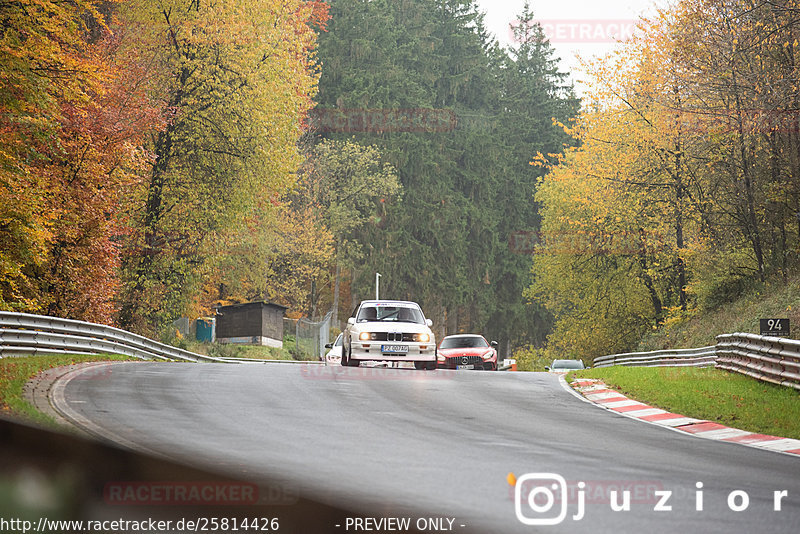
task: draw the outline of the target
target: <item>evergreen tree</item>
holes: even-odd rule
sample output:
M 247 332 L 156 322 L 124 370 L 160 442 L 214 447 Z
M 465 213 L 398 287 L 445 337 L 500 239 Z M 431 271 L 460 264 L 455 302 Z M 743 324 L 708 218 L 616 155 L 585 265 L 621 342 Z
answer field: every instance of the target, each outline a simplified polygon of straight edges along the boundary
M 539 171 L 528 164 L 539 153 L 558 152 L 568 137 L 552 121 L 567 121 L 575 112 L 578 104 L 556 68 L 551 47 L 532 23 L 529 9 L 524 22 L 537 34 L 506 51 L 487 34 L 482 16 L 473 0 L 445 0 L 434 2 L 419 0 L 385 1 L 333 0 L 328 33 L 321 35 L 319 55 L 322 65 L 317 113 L 390 117 L 385 124 L 323 134 L 327 137 L 353 137 L 361 144 L 380 146 L 384 157 L 396 168 L 404 190 L 404 200 L 387 208 L 386 218 L 363 233 L 367 259 L 352 275 L 352 301 L 371 296 L 374 272 L 382 273 L 382 295 L 418 300 L 440 329 L 482 331 L 503 341 L 543 341 L 546 322 L 536 324 L 529 320 L 539 312 L 523 301 L 522 292 L 529 282 L 530 258 L 508 251 L 509 233 L 521 230 L 536 231 L 538 223 L 532 197 Z

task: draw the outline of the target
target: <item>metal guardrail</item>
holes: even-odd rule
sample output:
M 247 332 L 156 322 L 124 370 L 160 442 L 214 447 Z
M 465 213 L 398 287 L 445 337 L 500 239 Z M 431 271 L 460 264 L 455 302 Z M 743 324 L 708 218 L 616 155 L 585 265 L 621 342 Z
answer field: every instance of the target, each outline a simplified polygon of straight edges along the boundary
M 717 336 L 717 360 L 716 367 L 722 369 L 747 375 L 760 380 L 789 387 L 800 390 L 800 341 L 782 338 L 770 337 L 744 333 L 736 333 Z
M 697 367 L 711 366 L 728 371 L 741 373 L 763 381 L 794 388 L 800 390 L 800 341 L 745 333 L 717 335 L 717 345 L 693 349 L 683 349 L 617 354 L 595 358 L 593 367 L 608 367 L 616 365 L 631 366 L 693 366 Z
M 610 355 L 594 358 L 593 367 L 608 367 L 616 365 L 631 366 L 666 367 L 697 367 L 714 366 L 717 358 L 715 345 L 693 349 L 681 349 L 646 352 L 636 352 Z
M 0 311 L 0 358 L 27 355 L 79 355 L 109 353 L 118 354 L 146 359 L 198 362 L 222 362 L 220 359 L 194 353 L 168 345 L 116 328 L 98 324 L 46 316 Z

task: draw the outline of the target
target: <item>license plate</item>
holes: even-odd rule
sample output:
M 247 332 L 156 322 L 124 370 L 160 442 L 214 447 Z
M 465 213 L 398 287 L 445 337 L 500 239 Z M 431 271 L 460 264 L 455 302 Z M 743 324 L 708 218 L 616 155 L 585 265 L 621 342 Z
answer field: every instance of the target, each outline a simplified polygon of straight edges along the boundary
M 474 369 L 474 364 L 471 364 L 467 365 L 457 365 L 457 370 L 465 370 L 469 369 L 470 370 Z
M 382 345 L 381 348 L 382 353 L 403 354 L 407 354 L 410 348 L 406 345 Z

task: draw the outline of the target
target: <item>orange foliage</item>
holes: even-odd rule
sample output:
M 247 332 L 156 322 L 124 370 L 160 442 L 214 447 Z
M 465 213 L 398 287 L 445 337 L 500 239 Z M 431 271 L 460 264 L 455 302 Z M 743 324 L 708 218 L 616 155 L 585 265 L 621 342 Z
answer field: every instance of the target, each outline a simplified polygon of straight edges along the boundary
M 120 216 L 125 198 L 146 155 L 139 149 L 143 133 L 157 125 L 161 117 L 158 107 L 146 101 L 136 83 L 141 74 L 134 58 L 119 59 L 114 56 L 116 40 L 98 9 L 105 3 L 82 0 L 68 3 L 40 0 L 25 3 L 4 3 L 0 10 L 4 33 L 0 42 L 0 70 L 3 82 L 0 93 L 0 189 L 0 307 L 110 323 L 118 281 L 119 240 L 124 231 Z

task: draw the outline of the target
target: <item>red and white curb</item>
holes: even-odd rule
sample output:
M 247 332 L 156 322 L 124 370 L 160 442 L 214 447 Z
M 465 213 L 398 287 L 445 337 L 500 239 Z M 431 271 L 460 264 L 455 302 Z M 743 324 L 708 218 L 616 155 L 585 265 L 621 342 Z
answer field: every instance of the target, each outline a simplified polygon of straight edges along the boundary
M 658 409 L 628 398 L 622 394 L 607 387 L 602 381 L 593 379 L 579 379 L 571 382 L 571 386 L 583 395 L 586 399 L 599 406 L 623 415 L 692 434 L 699 437 L 736 443 L 779 452 L 800 455 L 800 440 L 760 434 L 733 428 L 709 421 L 692 418 Z

